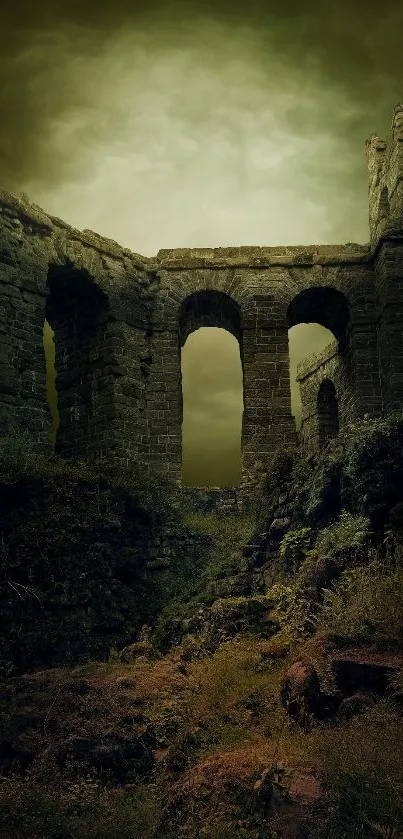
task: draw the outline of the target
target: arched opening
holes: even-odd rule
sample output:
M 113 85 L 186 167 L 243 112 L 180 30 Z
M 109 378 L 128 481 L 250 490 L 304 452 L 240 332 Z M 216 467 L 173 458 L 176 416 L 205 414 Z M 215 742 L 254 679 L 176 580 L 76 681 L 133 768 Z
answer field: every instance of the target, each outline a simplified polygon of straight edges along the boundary
M 333 438 L 338 435 L 339 427 L 338 402 L 335 387 L 332 381 L 326 379 L 320 385 L 317 397 L 317 406 L 318 424 L 319 444 L 320 450 Z
M 242 388 L 242 369 L 238 342 L 229 332 L 219 328 L 203 327 L 190 334 L 183 349 L 181 362 L 182 368 L 183 415 L 182 432 L 182 481 L 184 486 L 236 486 L 241 478 L 241 440 L 243 407 Z
M 107 297 L 99 288 L 88 273 L 66 266 L 50 266 L 48 274 L 49 294 L 46 305 L 44 337 L 47 347 L 47 390 L 52 412 L 54 431 L 58 422 L 55 445 L 56 451 L 64 456 L 86 457 L 90 454 L 99 454 L 106 442 L 108 422 L 105 409 L 114 404 L 111 390 L 113 378 L 106 365 L 106 345 L 105 334 L 109 308 Z M 54 339 L 54 363 L 55 377 L 52 370 L 52 339 Z
M 240 482 L 242 470 L 242 439 L 243 391 L 241 328 L 241 316 L 237 305 L 229 296 L 219 292 L 203 291 L 191 295 L 182 305 L 179 318 L 181 353 L 182 395 L 182 482 L 184 486 L 213 487 L 235 486 Z
M 292 327 L 288 332 L 289 346 L 291 405 L 291 412 L 294 417 L 297 431 L 300 429 L 302 416 L 302 406 L 300 388 L 297 379 L 297 373 L 298 365 L 314 353 L 321 354 L 334 340 L 334 336 L 332 332 L 318 323 L 302 323 Z
M 331 331 L 338 342 L 341 349 L 345 347 L 349 317 L 349 309 L 348 302 L 344 294 L 331 287 L 314 287 L 302 291 L 293 299 L 288 308 L 288 318 L 289 328 L 301 323 L 317 323 Z
M 314 354 L 320 356 L 326 348 L 336 341 L 341 352 L 345 349 L 347 340 L 349 313 L 348 301 L 342 293 L 332 287 L 313 287 L 300 292 L 293 300 L 288 308 L 290 375 L 291 403 L 291 409 L 295 419 L 297 429 L 300 429 L 302 409 L 300 390 L 297 380 L 297 368 L 300 363 Z

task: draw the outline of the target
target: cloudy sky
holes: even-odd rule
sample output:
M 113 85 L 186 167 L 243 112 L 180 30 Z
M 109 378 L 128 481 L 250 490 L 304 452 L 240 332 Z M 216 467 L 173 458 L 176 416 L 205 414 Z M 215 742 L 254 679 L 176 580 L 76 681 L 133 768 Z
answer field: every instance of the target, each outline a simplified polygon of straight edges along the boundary
M 288 0 L 231 0 L 190 0 L 186 2 L 111 0 L 15 0 L 1 10 L 0 183 L 11 191 L 25 191 L 33 201 L 79 228 L 91 228 L 146 256 L 155 255 L 160 248 L 204 246 L 335 243 L 368 241 L 365 140 L 372 132 L 387 137 L 393 106 L 403 99 L 402 0 Z M 183 353 L 184 421 L 184 479 L 190 483 L 231 484 L 239 473 L 239 442 L 242 405 L 239 352 L 235 339 L 220 330 L 200 330 L 189 337 Z M 299 326 L 290 332 L 291 377 L 297 360 L 328 342 L 330 336 L 317 327 Z M 292 386 L 294 413 L 298 413 L 296 393 Z

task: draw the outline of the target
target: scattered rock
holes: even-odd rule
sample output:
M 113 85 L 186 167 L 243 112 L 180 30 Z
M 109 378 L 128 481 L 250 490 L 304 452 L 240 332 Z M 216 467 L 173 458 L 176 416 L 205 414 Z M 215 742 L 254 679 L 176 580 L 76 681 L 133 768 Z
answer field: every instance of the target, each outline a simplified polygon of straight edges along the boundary
M 290 518 L 286 517 L 282 518 L 275 518 L 272 522 L 269 529 L 269 534 L 271 538 L 275 537 L 276 538 L 282 537 L 290 526 L 291 522 Z
M 160 557 L 153 559 L 148 560 L 146 563 L 146 567 L 148 571 L 155 571 L 164 570 L 170 568 L 172 563 L 171 559 L 167 556 L 163 556 L 165 557 Z
M 120 660 L 124 663 L 129 664 L 134 662 L 138 657 L 152 658 L 154 655 L 154 651 L 150 643 L 146 641 L 137 641 L 125 647 L 120 654 Z
M 58 761 L 61 766 L 68 760 L 72 758 L 76 761 L 96 771 L 97 775 L 106 781 L 110 780 L 114 783 L 124 784 L 142 777 L 153 769 L 154 761 L 152 751 L 157 746 L 152 732 L 142 731 L 127 737 L 114 732 L 101 737 L 97 736 L 81 737 L 72 736 L 58 747 Z
M 290 646 L 287 642 L 278 643 L 277 644 L 274 639 L 266 642 L 260 642 L 258 648 L 260 655 L 263 660 L 276 660 L 284 658 L 287 656 L 290 650 Z
M 334 722 L 342 722 L 368 710 L 376 703 L 377 699 L 375 695 L 358 691 L 350 696 L 343 699 L 340 704 L 334 717 Z
M 214 580 L 209 583 L 208 587 L 208 591 L 213 597 L 224 598 L 232 596 L 246 596 L 250 595 L 252 586 L 252 575 L 246 572 L 243 572 L 232 576 L 222 580 Z
M 309 717 L 317 711 L 320 705 L 320 699 L 321 695 L 319 678 L 313 666 L 302 661 L 296 661 L 287 668 L 282 684 L 281 691 L 281 701 L 283 705 L 287 710 L 288 714 L 302 724 L 306 723 Z
M 230 637 L 240 632 L 244 632 L 255 627 L 260 627 L 265 633 L 278 631 L 278 618 L 274 614 L 270 615 L 273 600 L 264 595 L 256 595 L 250 597 L 222 598 L 215 601 L 211 607 L 211 623 L 213 628 L 222 634 Z

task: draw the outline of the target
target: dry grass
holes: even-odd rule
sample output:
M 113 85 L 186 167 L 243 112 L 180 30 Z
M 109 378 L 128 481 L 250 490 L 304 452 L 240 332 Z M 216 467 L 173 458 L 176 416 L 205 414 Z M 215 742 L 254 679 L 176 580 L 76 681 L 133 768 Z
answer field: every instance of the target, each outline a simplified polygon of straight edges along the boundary
M 374 638 L 401 638 L 403 643 L 403 567 L 391 567 L 376 559 L 367 566 L 346 570 L 332 590 L 326 591 L 323 604 L 317 617 L 317 627 L 319 631 L 328 631 L 339 634 L 358 634 L 364 632 L 371 633 Z
M 323 765 L 336 807 L 334 813 L 327 825 L 328 839 L 342 839 L 346 836 L 369 839 L 378 836 L 400 839 L 402 835 L 403 815 L 403 728 L 401 715 L 390 701 L 384 700 L 343 726 L 317 730 L 310 735 L 312 754 Z M 312 831 L 312 837 L 321 835 Z
M 148 839 L 152 838 L 159 816 L 160 802 L 154 786 L 140 786 L 135 790 L 112 789 L 105 790 L 90 779 L 81 779 L 75 783 L 60 785 L 56 782 L 44 785 L 29 779 L 10 778 L 3 780 L 0 789 L 0 835 L 6 839 Z
M 190 680 L 196 690 L 193 697 L 193 713 L 202 721 L 233 719 L 241 726 L 249 726 L 251 714 L 245 705 L 252 696 L 268 711 L 276 714 L 279 709 L 278 695 L 283 663 L 271 662 L 263 663 L 259 645 L 252 639 L 238 637 L 221 645 L 211 656 L 200 661 L 190 662 L 188 669 Z

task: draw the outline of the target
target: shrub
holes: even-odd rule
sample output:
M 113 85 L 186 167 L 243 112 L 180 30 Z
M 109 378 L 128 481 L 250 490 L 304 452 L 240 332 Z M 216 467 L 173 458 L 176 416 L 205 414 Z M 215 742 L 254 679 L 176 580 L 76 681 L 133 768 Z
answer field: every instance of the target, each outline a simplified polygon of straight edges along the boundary
M 344 504 L 359 515 L 368 516 L 374 529 L 382 529 L 388 518 L 389 510 L 402 499 L 403 471 L 403 412 L 395 412 L 385 417 L 363 421 L 359 427 L 353 427 L 351 439 L 346 438 L 346 451 L 343 470 L 343 487 Z
M 373 560 L 368 566 L 344 570 L 333 589 L 325 590 L 324 599 L 317 618 L 317 628 L 339 634 L 353 634 L 368 633 L 374 637 L 403 637 L 403 611 L 401 605 L 403 601 L 403 569 L 398 567 L 394 568 L 385 567 L 380 560 Z
M 315 543 L 315 551 L 327 554 L 337 555 L 337 553 L 350 549 L 361 548 L 365 543 L 369 534 L 369 529 L 370 523 L 368 518 L 364 516 L 353 515 L 347 511 L 343 511 L 337 521 L 326 528 L 320 531 Z
M 310 545 L 312 536 L 312 530 L 308 527 L 297 530 L 290 530 L 283 538 L 279 548 L 280 556 L 286 561 L 287 570 L 295 571 Z

